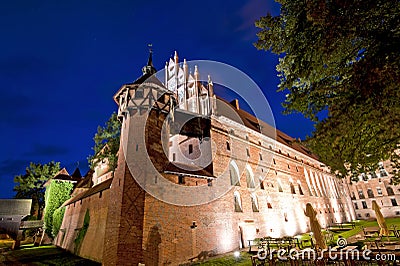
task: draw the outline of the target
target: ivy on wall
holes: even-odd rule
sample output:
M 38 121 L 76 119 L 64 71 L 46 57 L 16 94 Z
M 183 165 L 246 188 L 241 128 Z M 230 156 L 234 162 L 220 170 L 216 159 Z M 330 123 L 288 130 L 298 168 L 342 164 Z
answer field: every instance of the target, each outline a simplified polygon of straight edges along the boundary
M 76 254 L 79 252 L 81 245 L 88 229 L 90 221 L 89 209 L 87 209 L 85 215 L 83 224 L 82 228 L 80 228 L 78 233 L 74 241 L 75 245 L 75 250 L 74 250 Z
M 54 213 L 64 202 L 70 198 L 70 195 L 73 188 L 73 183 L 69 182 L 57 180 L 52 180 L 48 186 L 46 187 L 45 198 L 44 224 L 44 228 L 47 235 L 52 238 L 56 236 L 53 232 L 53 221 Z M 59 221 L 60 218 L 60 213 L 57 213 L 56 216 Z M 61 221 L 62 223 L 62 216 Z M 63 217 L 63 212 L 62 215 Z
M 58 233 L 61 227 L 65 211 L 65 206 L 62 206 L 55 210 L 53 214 L 52 234 L 53 236 L 57 236 Z

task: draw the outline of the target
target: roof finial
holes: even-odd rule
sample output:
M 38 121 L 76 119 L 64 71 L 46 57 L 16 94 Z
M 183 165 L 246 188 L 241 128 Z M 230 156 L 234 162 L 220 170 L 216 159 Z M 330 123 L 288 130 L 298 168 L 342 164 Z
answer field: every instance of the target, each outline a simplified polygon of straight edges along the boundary
M 148 60 L 147 65 L 142 68 L 143 75 L 148 74 L 152 75 L 156 73 L 157 72 L 153 65 L 152 58 L 153 51 L 152 48 L 152 44 L 148 44 L 149 52 L 149 56 Z

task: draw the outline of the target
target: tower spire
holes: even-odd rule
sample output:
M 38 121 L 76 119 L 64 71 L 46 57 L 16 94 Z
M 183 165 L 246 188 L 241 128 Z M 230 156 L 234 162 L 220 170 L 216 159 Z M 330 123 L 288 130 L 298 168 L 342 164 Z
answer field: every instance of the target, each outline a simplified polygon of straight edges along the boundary
M 148 75 L 152 75 L 156 73 L 158 71 L 154 68 L 152 60 L 153 49 L 152 51 L 152 44 L 148 44 L 149 52 L 149 59 L 148 57 L 147 65 L 142 68 L 143 75 L 150 74 Z

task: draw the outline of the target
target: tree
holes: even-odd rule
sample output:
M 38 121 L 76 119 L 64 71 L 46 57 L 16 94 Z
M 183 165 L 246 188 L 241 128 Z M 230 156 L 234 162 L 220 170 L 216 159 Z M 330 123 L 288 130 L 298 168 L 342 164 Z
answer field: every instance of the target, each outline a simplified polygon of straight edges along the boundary
M 316 122 L 315 130 L 305 143 L 309 148 L 320 156 L 320 160 L 326 164 L 339 176 L 344 177 L 350 174 L 355 179 L 359 174 L 375 171 L 380 161 L 391 159 L 394 166 L 399 163 L 395 151 L 399 149 L 400 137 L 400 52 L 400 2 L 396 0 L 357 0 L 353 1 L 335 0 L 279 0 L 281 7 L 280 15 L 274 17 L 269 14 L 256 22 L 256 26 L 261 29 L 258 35 L 257 48 L 271 51 L 281 56 L 277 68 L 280 79 L 278 90 L 287 92 L 286 99 L 283 105 L 286 113 L 299 112 Z M 399 173 L 394 169 L 393 183 L 400 183 Z
M 60 163 L 52 161 L 46 164 L 35 163 L 31 162 L 29 166 L 26 169 L 26 174 L 20 175 L 14 177 L 14 182 L 17 183 L 14 187 L 14 191 L 16 191 L 16 194 L 15 198 L 24 199 L 32 199 L 32 209 L 31 213 L 33 216 L 33 212 L 37 207 L 37 218 L 41 220 L 41 214 L 45 203 L 44 198 L 45 188 L 42 186 L 60 170 Z
M 118 152 L 120 143 L 121 125 L 119 121 L 116 113 L 114 112 L 106 123 L 104 127 L 99 126 L 95 135 L 94 138 L 95 145 L 92 149 L 94 150 L 94 155 L 89 156 L 88 159 L 91 169 L 93 169 L 96 165 L 98 163 L 106 159 L 108 162 L 109 166 L 112 171 L 117 167 L 118 159 Z

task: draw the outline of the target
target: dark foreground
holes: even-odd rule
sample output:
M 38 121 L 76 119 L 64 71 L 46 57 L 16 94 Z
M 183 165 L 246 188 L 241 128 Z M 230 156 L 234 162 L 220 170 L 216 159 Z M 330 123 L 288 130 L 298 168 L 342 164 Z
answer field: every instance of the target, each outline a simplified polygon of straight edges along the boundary
M 49 246 L 33 247 L 30 245 L 26 245 L 17 250 L 11 250 L 3 249 L 0 254 L 0 265 L 51 265 L 90 265 L 97 266 L 102 264 L 96 262 L 79 257 L 72 254 L 54 246 L 50 245 Z

